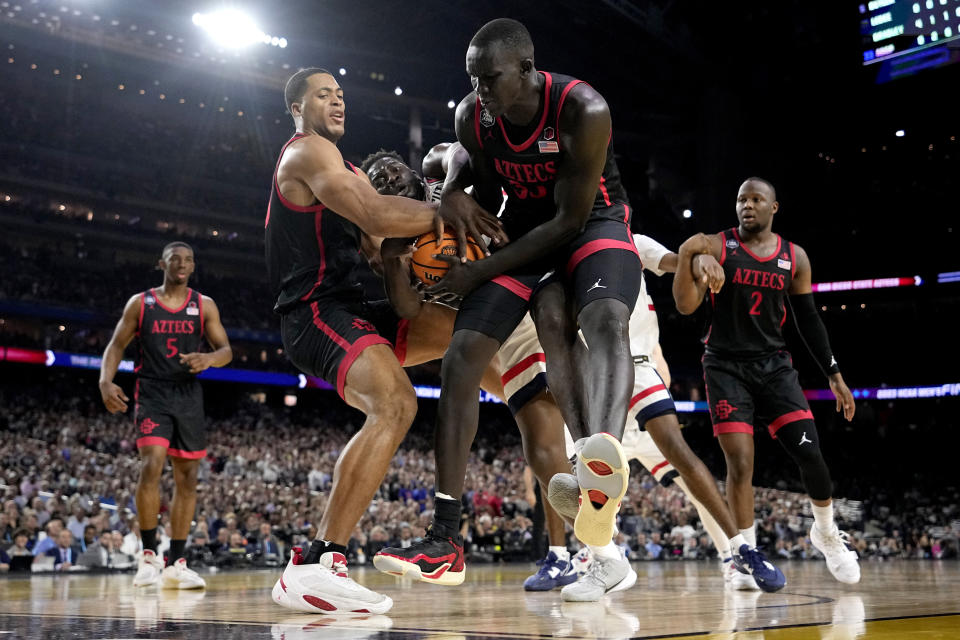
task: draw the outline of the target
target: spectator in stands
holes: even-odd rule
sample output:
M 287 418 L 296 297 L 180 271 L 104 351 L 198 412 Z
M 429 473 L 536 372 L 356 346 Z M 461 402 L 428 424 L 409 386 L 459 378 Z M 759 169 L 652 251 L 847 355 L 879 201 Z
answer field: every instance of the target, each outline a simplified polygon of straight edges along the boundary
M 659 559 L 663 550 L 663 546 L 660 544 L 661 540 L 661 535 L 659 531 L 655 531 L 651 535 L 650 541 L 645 545 L 649 559 Z
M 51 548 L 46 550 L 45 555 L 54 558 L 54 570 L 59 571 L 64 571 L 68 570 L 76 564 L 80 554 L 79 546 L 74 545 L 73 536 L 69 529 L 64 528 L 57 534 L 57 543 Z
M 64 528 L 64 524 L 62 519 L 58 517 L 54 517 L 49 520 L 45 529 L 45 535 L 39 538 L 32 550 L 34 555 L 37 556 L 45 554 L 47 551 L 56 547 L 58 543 L 59 535 Z

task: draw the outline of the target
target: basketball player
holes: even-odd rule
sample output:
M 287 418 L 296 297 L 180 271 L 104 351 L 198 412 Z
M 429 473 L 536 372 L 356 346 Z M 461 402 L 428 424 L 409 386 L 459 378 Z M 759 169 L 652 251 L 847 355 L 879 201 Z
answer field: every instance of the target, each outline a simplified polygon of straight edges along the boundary
M 811 543 L 824 554 L 829 570 L 840 582 L 857 583 L 861 576 L 856 553 L 845 546 L 846 537 L 834 522 L 831 476 L 822 456 L 818 433 L 781 331 L 790 305 L 802 337 L 826 376 L 836 399 L 836 409 L 851 421 L 856 407 L 830 348 L 827 333 L 813 302 L 810 261 L 804 250 L 771 231 L 773 219 L 780 207 L 772 183 L 757 177 L 747 179 L 739 188 L 735 207 L 740 226 L 709 236 L 698 234 L 681 245 L 678 271 L 672 288 L 679 312 L 690 315 L 702 302 L 707 285 L 692 273 L 695 258 L 703 271 L 724 282 L 722 289 L 711 291 L 712 322 L 704 340 L 704 378 L 714 431 L 724 452 L 727 466 L 727 498 L 742 533 L 752 545 L 755 541 L 753 476 L 755 419 L 767 423 L 769 435 L 779 442 L 800 468 L 801 477 L 811 501 L 815 522 L 810 531 Z
M 142 463 L 136 490 L 136 505 L 142 545 L 134 587 L 145 586 L 162 581 L 163 588 L 186 589 L 205 588 L 205 581 L 185 565 L 184 550 L 195 511 L 198 467 L 206 452 L 202 390 L 196 375 L 210 367 L 223 367 L 232 360 L 232 351 L 216 305 L 212 299 L 188 287 L 188 282 L 195 269 L 194 252 L 187 243 L 173 242 L 164 247 L 158 266 L 165 276 L 162 286 L 136 294 L 129 299 L 103 356 L 99 386 L 103 402 L 110 413 L 126 412 L 129 400 L 121 387 L 113 382 L 125 349 L 135 336 L 139 338 L 139 352 L 137 357 L 134 418 L 138 431 L 137 445 Z M 171 459 L 176 489 L 171 504 L 172 535 L 167 566 L 157 554 L 157 529 L 160 504 L 160 480 L 167 456 Z M 207 353 L 198 352 L 204 338 L 214 350 Z
M 653 360 L 659 332 L 652 302 L 642 281 L 639 304 L 630 317 L 631 349 L 636 367 L 635 387 L 624 438 L 624 451 L 644 464 L 655 477 L 666 485 L 677 475 L 677 482 L 698 509 L 724 561 L 725 578 L 744 575 L 752 587 L 775 591 L 784 585 L 782 574 L 767 568 L 764 556 L 754 549 L 740 550 L 745 543 L 708 470 L 689 448 L 681 435 L 674 404 L 666 385 L 656 370 Z M 504 386 L 509 387 L 509 371 L 522 370 L 530 381 L 525 388 L 540 388 L 539 402 L 554 405 L 546 391 L 542 352 L 531 319 L 527 315 L 497 353 L 504 369 Z M 402 193 L 430 193 L 417 175 L 394 154 L 383 152 L 369 157 L 365 163 L 372 183 L 383 191 Z M 630 588 L 637 576 L 609 540 L 607 545 L 591 548 L 594 556 L 606 557 L 627 570 L 623 581 L 608 587 L 592 573 L 576 584 L 564 588 L 562 595 L 567 600 L 595 601 L 608 592 Z M 398 307 L 415 309 L 421 298 L 410 285 L 409 266 L 392 254 L 384 257 L 390 291 Z M 538 472 L 542 484 L 549 484 L 550 499 L 562 516 L 573 521 L 578 512 L 579 490 L 576 479 L 565 470 L 546 482 Z M 438 180 L 452 168 L 459 172 L 470 159 L 454 144 L 435 147 L 424 159 L 424 173 Z M 642 259 L 657 275 L 676 270 L 678 256 L 647 236 L 633 235 L 633 240 Z M 545 419 L 537 439 L 530 437 L 520 411 L 515 414 L 524 436 L 525 450 L 555 445 L 553 441 L 562 430 L 562 418 L 554 411 L 534 414 Z M 530 584 L 561 586 L 550 576 L 552 571 L 562 577 L 568 575 L 560 570 L 570 562 L 551 547 L 551 552 Z M 375 565 L 390 572 L 395 568 L 396 549 L 383 549 L 374 559 Z M 739 572 L 735 566 L 745 562 L 760 566 L 753 578 Z M 723 524 L 722 528 L 710 514 L 712 509 Z M 737 551 L 737 564 L 733 562 L 731 547 Z M 529 373 L 538 369 L 539 374 L 531 378 Z M 676 468 L 666 461 L 675 460 Z M 561 521 L 558 535 L 563 534 Z
M 495 356 L 479 386 L 505 401 L 513 414 L 521 433 L 525 458 L 536 476 L 544 498 L 551 476 L 569 470 L 569 462 L 563 446 L 563 419 L 547 388 L 543 354 L 531 319 L 527 314 Z M 418 328 L 407 333 L 407 350 L 419 355 L 410 364 L 443 357 L 449 344 L 454 325 L 455 311 L 445 306 L 424 303 L 422 294 L 411 286 L 409 258 L 411 249 L 409 241 L 385 241 L 382 263 L 374 268 L 384 274 L 390 299 L 400 314 L 411 319 L 409 326 Z M 432 148 L 423 160 L 424 180 L 408 166 L 396 152 L 382 150 L 367 157 L 361 167 L 381 194 L 399 195 L 436 201 L 449 164 L 467 162 L 468 158 L 458 143 L 443 143 Z M 565 586 L 577 579 L 566 545 L 564 522 L 544 499 L 542 503 L 549 542 L 548 552 L 537 573 L 524 582 L 525 590 L 542 591 Z M 383 555 L 374 558 L 375 565 L 383 562 Z M 434 357 L 424 358 L 426 350 L 431 350 Z M 424 310 L 431 311 L 429 318 L 422 316 Z M 377 265 L 376 253 L 371 265 Z M 489 375 L 491 366 L 497 375 Z
M 434 206 L 407 198 L 378 195 L 365 176 L 343 159 L 336 145 L 344 133 L 345 107 L 342 89 L 330 73 L 317 67 L 299 71 L 289 78 L 283 94 L 297 131 L 281 150 L 273 179 L 265 226 L 266 257 L 271 286 L 278 299 L 273 310 L 281 316 L 281 334 L 288 357 L 301 371 L 328 380 L 347 403 L 367 415 L 363 426 L 344 448 L 335 467 L 333 486 L 314 541 L 305 554 L 295 554 L 273 589 L 273 600 L 284 607 L 319 613 L 362 611 L 384 614 L 392 605 L 392 599 L 360 586 L 346 575 L 345 550 L 353 529 L 368 506 L 416 413 L 416 396 L 390 341 L 376 330 L 356 276 L 356 268 L 363 263 L 360 245 L 371 242 L 370 236 L 414 236 L 443 226 Z M 444 219 L 461 233 L 479 237 L 484 233 L 498 241 L 505 239 L 496 219 L 476 208 L 464 213 L 448 213 Z
M 463 551 L 458 529 L 466 460 L 477 429 L 478 384 L 487 364 L 530 309 L 546 356 L 550 385 L 567 423 L 578 437 L 590 436 L 579 455 L 578 475 L 584 498 L 573 529 L 582 541 L 603 545 L 610 540 L 615 516 L 628 479 L 628 467 L 619 444 L 633 381 L 627 326 L 640 286 L 640 265 L 629 231 L 630 209 L 610 147 L 611 120 L 606 103 L 594 89 L 571 77 L 538 72 L 533 63 L 533 44 L 525 27 L 514 20 L 498 19 L 484 25 L 471 40 L 465 63 L 475 89 L 459 103 L 455 120 L 458 140 L 471 157 L 472 183 L 481 207 L 496 212 L 502 203 L 501 188 L 509 194 L 501 219 L 513 242 L 484 260 L 462 263 L 452 259 L 448 274 L 427 292 L 462 296 L 452 341 L 443 362 L 435 448 L 437 468 L 437 505 L 429 536 L 398 555 L 393 571 L 440 574 L 448 585 L 463 580 Z M 458 176 L 451 171 L 444 186 L 440 209 L 471 209 L 477 206 Z M 590 347 L 587 361 L 574 364 L 571 356 L 578 323 Z M 624 571 L 608 571 L 610 585 L 624 581 Z M 566 306 L 563 279 L 571 289 L 571 309 Z

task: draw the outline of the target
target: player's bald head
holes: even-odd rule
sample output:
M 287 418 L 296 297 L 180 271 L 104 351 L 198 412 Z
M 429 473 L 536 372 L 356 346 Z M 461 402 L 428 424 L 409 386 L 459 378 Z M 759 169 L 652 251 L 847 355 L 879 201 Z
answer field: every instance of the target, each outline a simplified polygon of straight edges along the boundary
M 770 201 L 773 202 L 777 200 L 777 196 L 775 187 L 770 181 L 760 177 L 753 176 L 746 179 L 741 186 L 740 190 L 742 191 L 749 183 L 755 183 L 764 187 L 769 191 Z
M 515 20 L 507 18 L 499 18 L 486 23 L 473 37 L 469 46 L 484 50 L 497 49 L 505 53 L 510 53 L 521 59 L 528 58 L 532 60 L 534 56 L 534 47 L 531 36 L 523 24 Z

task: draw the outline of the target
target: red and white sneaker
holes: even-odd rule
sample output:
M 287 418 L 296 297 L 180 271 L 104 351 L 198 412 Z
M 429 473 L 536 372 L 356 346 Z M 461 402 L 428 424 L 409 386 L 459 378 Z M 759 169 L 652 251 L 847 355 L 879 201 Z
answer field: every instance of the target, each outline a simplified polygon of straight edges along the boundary
M 133 583 L 134 587 L 148 586 L 156 584 L 160 581 L 161 573 L 164 570 L 163 561 L 153 550 L 145 550 L 137 554 L 138 567 Z
M 277 604 L 298 611 L 327 614 L 384 614 L 392 607 L 392 599 L 361 586 L 348 577 L 345 556 L 336 552 L 326 552 L 317 564 L 303 564 L 302 548 L 294 547 L 290 561 L 272 590 L 272 598 Z
M 185 558 L 180 558 L 171 565 L 163 569 L 161 576 L 162 578 L 162 587 L 165 589 L 203 589 L 206 585 L 205 580 L 195 572 L 187 567 Z

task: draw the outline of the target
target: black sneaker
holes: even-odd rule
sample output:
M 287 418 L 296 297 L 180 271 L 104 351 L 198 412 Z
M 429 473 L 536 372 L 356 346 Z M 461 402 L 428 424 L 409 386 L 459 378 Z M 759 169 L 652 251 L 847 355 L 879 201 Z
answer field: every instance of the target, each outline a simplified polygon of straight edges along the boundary
M 396 576 L 410 575 L 422 581 L 441 585 L 456 586 L 463 582 L 465 575 L 465 568 L 462 539 L 459 535 L 455 538 L 438 536 L 429 531 L 424 539 L 407 548 L 384 548 L 373 557 L 373 564 L 378 570 Z

